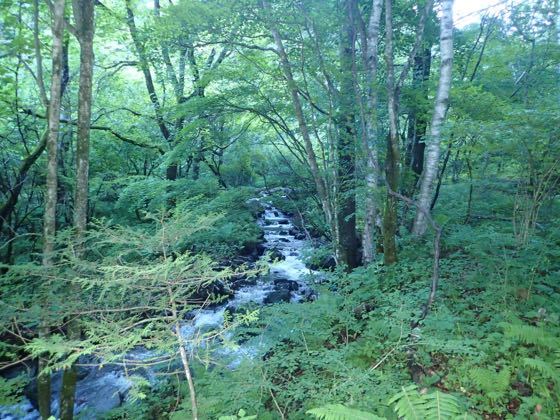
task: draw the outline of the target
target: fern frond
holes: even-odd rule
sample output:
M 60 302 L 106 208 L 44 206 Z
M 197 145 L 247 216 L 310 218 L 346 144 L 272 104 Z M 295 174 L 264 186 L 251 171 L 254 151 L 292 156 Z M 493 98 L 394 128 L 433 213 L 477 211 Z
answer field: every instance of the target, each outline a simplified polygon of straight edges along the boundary
M 554 352 L 554 359 L 553 364 L 556 369 L 560 369 L 560 349 Z
M 463 413 L 463 410 L 458 398 L 450 394 L 446 394 L 438 391 L 424 395 L 423 398 L 426 402 L 424 409 L 425 409 L 425 419 L 429 420 L 433 419 L 437 420 L 453 418 Z
M 560 381 L 560 372 L 556 369 L 555 365 L 547 362 L 541 359 L 527 358 L 522 359 L 524 365 L 528 368 L 538 372 L 545 377 L 549 379 L 553 379 L 555 381 Z
M 416 385 L 411 385 L 406 387 L 402 387 L 400 392 L 393 396 L 388 402 L 389 405 L 395 404 L 394 411 L 401 417 L 413 420 L 422 420 L 424 417 L 424 402 L 418 390 Z
M 471 371 L 470 376 L 475 385 L 482 391 L 492 400 L 498 400 L 504 395 L 509 386 L 511 373 L 509 367 L 504 367 L 499 373 L 489 369 L 476 368 Z
M 426 394 L 421 394 L 418 390 L 416 385 L 411 385 L 407 387 L 403 387 L 401 391 L 390 399 L 388 403 L 394 406 L 394 410 L 400 418 L 407 420 L 438 420 L 456 418 L 461 418 L 464 413 L 464 408 L 456 396 L 438 391 Z
M 329 404 L 324 406 L 312 409 L 307 411 L 307 414 L 312 415 L 321 420 L 383 420 L 383 418 L 371 413 L 349 408 L 341 404 Z
M 556 350 L 560 345 L 560 340 L 542 328 L 529 325 L 521 324 L 502 323 L 501 325 L 504 331 L 505 336 L 519 341 L 525 344 L 534 345 L 552 350 Z

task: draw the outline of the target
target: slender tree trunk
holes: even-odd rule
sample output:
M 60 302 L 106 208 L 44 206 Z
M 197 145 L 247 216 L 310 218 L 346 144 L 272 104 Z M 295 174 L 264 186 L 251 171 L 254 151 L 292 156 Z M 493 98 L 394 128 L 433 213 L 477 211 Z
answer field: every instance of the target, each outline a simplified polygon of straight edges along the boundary
M 146 86 L 154 111 L 158 126 L 164 138 L 172 148 L 174 145 L 174 139 L 164 120 L 161 107 L 153 81 L 145 48 L 139 36 L 135 21 L 135 17 L 131 4 L 131 0 L 125 0 L 127 15 L 126 21 L 136 50 L 140 67 L 144 77 Z M 178 167 L 176 163 L 171 163 L 166 170 L 166 178 L 169 180 L 176 180 L 178 172 Z
M 9 192 L 7 200 L 0 208 L 0 231 L 1 233 L 5 220 L 6 222 L 15 209 L 18 199 L 30 169 L 37 160 L 42 154 L 46 147 L 49 130 L 47 129 L 42 135 L 39 143 L 36 147 L 21 163 L 19 168 L 13 185 Z
M 388 101 L 389 133 L 387 144 L 386 171 L 386 177 L 389 188 L 393 191 L 397 191 L 399 183 L 399 172 L 400 153 L 398 141 L 398 123 L 393 56 L 392 0 L 386 0 L 386 41 L 385 52 L 387 68 L 387 87 Z M 397 259 L 396 233 L 397 229 L 397 199 L 392 195 L 387 192 L 383 221 L 384 264 L 389 265 L 395 263 Z
M 426 113 L 415 104 L 411 108 L 409 114 L 409 120 L 407 134 L 407 147 L 406 166 L 411 168 L 414 177 L 411 189 L 412 190 L 416 184 L 423 170 L 424 164 L 425 139 L 428 123 Z M 413 73 L 413 87 L 421 92 L 422 97 L 422 101 L 427 101 L 427 81 L 429 80 L 431 64 L 431 47 L 427 47 L 423 49 L 422 53 L 415 55 Z
M 78 112 L 77 135 L 76 170 L 76 182 L 74 206 L 74 225 L 78 250 L 78 254 L 82 254 L 82 243 L 86 229 L 88 212 L 89 168 L 89 147 L 91 116 L 93 65 L 94 61 L 93 50 L 94 24 L 94 0 L 73 0 L 72 4 L 76 30 L 80 47 L 80 74 L 78 99 L 79 103 Z M 60 406 L 60 420 L 69 420 L 73 419 L 75 391 L 77 376 L 77 366 L 73 365 L 63 371 L 62 388 Z M 74 319 L 68 323 L 68 329 L 67 334 L 69 339 L 76 340 L 80 338 L 81 332 L 78 320 Z M 73 285 L 71 295 L 78 296 L 81 292 L 80 287 Z
M 355 214 L 356 210 L 355 191 L 356 184 L 355 163 L 356 135 L 354 105 L 354 89 L 353 70 L 355 58 L 355 36 L 352 0 L 347 0 L 343 3 L 345 18 L 341 30 L 340 57 L 341 77 L 340 90 L 341 90 L 338 119 L 340 123 L 337 150 L 338 155 L 337 178 L 337 218 L 339 237 L 337 254 L 340 262 L 344 264 L 350 270 L 358 265 L 359 261 Z
M 437 172 L 440 153 L 441 131 L 442 126 L 448 106 L 452 77 L 453 41 L 453 17 L 452 12 L 453 4 L 453 0 L 444 0 L 442 3 L 442 13 L 440 35 L 440 49 L 441 55 L 440 74 L 437 93 L 434 108 L 434 113 L 432 118 L 429 141 L 427 148 L 425 167 L 423 172 L 418 200 L 418 205 L 424 209 L 428 209 L 431 201 L 431 197 L 433 190 L 433 185 Z M 417 210 L 412 232 L 417 235 L 423 235 L 427 228 L 427 219 L 422 211 Z
M 43 266 L 47 269 L 51 267 L 53 262 L 52 257 L 54 250 L 54 239 L 56 231 L 57 178 L 57 144 L 60 121 L 60 107 L 62 84 L 62 60 L 64 17 L 64 0 L 55 0 L 53 7 L 52 34 L 52 69 L 50 99 L 48 111 L 48 132 L 46 148 L 48 154 L 45 205 L 43 228 L 43 256 L 42 260 Z M 50 402 L 50 374 L 43 374 L 47 361 L 44 357 L 39 359 L 38 390 L 39 411 L 43 419 L 49 418 L 51 413 Z M 48 321 L 44 319 L 41 324 L 39 335 L 45 338 L 49 333 L 49 326 Z
M 187 353 L 185 349 L 185 340 L 182 334 L 180 320 L 178 314 L 176 300 L 175 302 L 173 291 L 170 286 L 167 289 L 170 300 L 171 311 L 175 324 L 175 335 L 179 349 L 180 357 L 184 372 L 187 379 L 191 404 L 192 420 L 198 420 L 198 406 L 196 396 L 196 391 L 194 383 Z
M 435 191 L 430 207 L 430 211 L 433 210 L 438 200 L 441 187 L 445 173 L 451 155 L 453 144 L 450 140 L 443 162 L 441 169 L 438 174 L 436 186 Z
M 331 229 L 332 234 L 337 230 L 334 227 L 330 202 L 326 184 L 320 172 L 316 156 L 310 136 L 309 131 L 304 115 L 297 86 L 293 76 L 292 69 L 279 32 L 276 28 L 274 24 L 271 23 L 269 28 L 273 37 L 283 73 L 287 83 L 292 100 L 292 104 L 304 143 L 308 164 L 309 164 L 326 220 Z M 270 13 L 271 9 L 269 3 L 265 0 L 261 0 L 261 6 L 266 12 Z
M 20 195 L 29 170 L 42 154 L 46 147 L 49 130 L 47 128 L 41 137 L 39 143 L 35 148 L 21 163 L 16 176 L 15 181 L 9 192 L 7 200 L 0 208 L 0 233 L 5 223 L 15 209 L 18 200 Z M 34 44 L 36 67 L 36 79 L 42 104 L 48 109 L 48 100 L 43 75 L 43 69 L 42 56 L 40 46 L 39 31 L 39 0 L 34 0 L 33 5 L 33 22 Z
M 473 178 L 472 167 L 470 159 L 470 153 L 468 153 L 466 157 L 466 162 L 468 171 L 469 181 L 469 192 L 468 196 L 466 213 L 465 218 L 463 223 L 466 224 L 470 223 L 472 207 L 473 189 Z
M 376 200 L 377 183 L 380 176 L 377 140 L 377 89 L 375 85 L 377 77 L 378 57 L 378 46 L 380 22 L 383 4 L 382 0 L 372 0 L 372 8 L 367 30 L 362 29 L 361 34 L 363 65 L 366 72 L 367 94 L 367 110 L 364 114 L 362 142 L 362 147 L 365 158 L 366 174 L 366 186 L 365 209 L 364 228 L 362 236 L 362 256 L 364 264 L 372 262 L 375 256 L 375 236 L 376 226 L 379 214 L 378 204 Z M 354 9 L 358 12 L 357 3 Z

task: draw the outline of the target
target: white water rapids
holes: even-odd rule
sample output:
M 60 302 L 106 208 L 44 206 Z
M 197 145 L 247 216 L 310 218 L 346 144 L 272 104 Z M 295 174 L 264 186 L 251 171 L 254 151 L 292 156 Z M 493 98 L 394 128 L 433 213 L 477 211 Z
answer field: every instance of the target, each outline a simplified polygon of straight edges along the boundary
M 302 252 L 305 242 L 301 233 L 297 230 L 288 216 L 264 201 L 266 195 L 259 199 L 254 199 L 264 206 L 264 212 L 258 221 L 264 232 L 264 248 L 282 255 L 282 260 L 270 264 L 270 274 L 257 279 L 256 283 L 244 286 L 235 291 L 233 297 L 218 307 L 195 311 L 191 320 L 182 325 L 183 336 L 189 341 L 198 334 L 222 326 L 226 309 L 238 308 L 248 304 L 263 305 L 276 294 L 275 300 L 296 302 L 312 297 L 312 292 L 303 279 L 310 271 L 303 262 Z M 119 366 L 106 366 L 102 368 L 90 368 L 77 381 L 75 412 L 82 419 L 95 419 L 102 413 L 119 406 L 123 403 L 132 384 L 123 368 Z M 227 365 L 233 370 L 244 358 L 256 356 L 265 336 L 261 335 L 253 338 L 235 348 L 220 348 L 214 352 L 214 358 L 222 355 L 232 361 Z M 25 398 L 18 404 L 11 406 L 0 406 L 0 420 L 35 420 L 40 418 L 38 412 L 29 399 Z M 60 395 L 61 376 L 58 372 L 52 376 L 53 397 L 52 406 L 53 413 L 57 415 Z M 127 354 L 127 359 L 135 359 L 140 361 L 154 354 L 144 349 L 139 349 Z M 148 370 L 147 377 L 151 376 Z

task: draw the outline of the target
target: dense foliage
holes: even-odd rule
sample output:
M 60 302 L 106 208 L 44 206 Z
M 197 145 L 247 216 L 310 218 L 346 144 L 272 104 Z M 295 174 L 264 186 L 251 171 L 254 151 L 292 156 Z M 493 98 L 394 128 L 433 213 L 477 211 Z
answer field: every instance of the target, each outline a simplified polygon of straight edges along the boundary
M 303 419 L 560 418 L 560 6 L 558 0 L 504 1 L 453 22 L 452 0 L 237 0 L 0 0 L 0 418 L 184 419 Z M 278 278 L 279 267 L 297 273 L 297 278 Z M 291 249 L 294 240 L 305 241 L 305 249 Z M 255 286 L 269 294 L 255 298 Z

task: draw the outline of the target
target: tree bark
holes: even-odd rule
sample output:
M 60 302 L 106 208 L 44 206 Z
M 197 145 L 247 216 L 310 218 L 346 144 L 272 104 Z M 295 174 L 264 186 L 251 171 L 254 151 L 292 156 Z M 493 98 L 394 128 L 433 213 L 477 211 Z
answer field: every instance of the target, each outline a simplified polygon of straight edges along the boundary
M 372 262 L 375 256 L 375 234 L 379 211 L 375 195 L 380 176 L 377 141 L 377 89 L 375 85 L 377 77 L 378 59 L 378 45 L 380 25 L 383 4 L 382 0 L 372 0 L 372 8 L 367 30 L 362 29 L 361 35 L 363 66 L 366 72 L 367 93 L 367 109 L 363 118 L 363 124 L 362 147 L 365 158 L 366 176 L 366 188 L 365 207 L 364 228 L 362 236 L 362 256 L 364 264 Z M 357 3 L 354 9 L 358 12 Z
M 340 71 L 341 75 L 339 112 L 338 119 L 340 123 L 337 150 L 338 155 L 337 176 L 337 219 L 339 236 L 337 253 L 339 261 L 350 270 L 358 265 L 359 261 L 357 236 L 356 235 L 356 202 L 355 189 L 356 185 L 355 162 L 356 135 L 354 105 L 354 89 L 353 70 L 355 58 L 355 36 L 352 0 L 347 0 L 343 3 L 345 18 L 341 29 L 340 52 Z
M 5 223 L 15 209 L 18 199 L 30 169 L 37 160 L 42 154 L 46 147 L 49 130 L 47 129 L 42 135 L 39 143 L 32 152 L 32 153 L 25 158 L 21 163 L 17 173 L 15 181 L 9 192 L 9 195 L 5 203 L 0 208 L 0 233 Z
M 79 81 L 77 135 L 76 168 L 76 180 L 73 221 L 76 237 L 78 254 L 82 254 L 82 244 L 87 225 L 88 213 L 89 167 L 89 151 L 91 116 L 93 68 L 94 59 L 93 50 L 94 24 L 94 0 L 73 0 L 72 4 L 76 30 L 80 47 L 80 77 Z M 73 419 L 75 391 L 77 376 L 77 367 L 73 364 L 63 372 L 60 406 L 60 420 L 69 420 Z M 74 319 L 68 323 L 67 335 L 69 339 L 76 340 L 80 338 L 81 331 L 78 319 Z M 76 296 L 82 293 L 78 285 L 72 285 L 72 295 Z
M 425 138 L 428 125 L 428 120 L 425 112 L 414 103 L 409 112 L 409 119 L 407 133 L 407 147 L 406 166 L 409 167 L 414 175 L 412 190 L 417 182 L 423 170 L 424 164 Z M 415 55 L 413 71 L 413 80 L 412 85 L 414 89 L 420 90 L 422 97 L 422 102 L 427 101 L 427 84 L 430 75 L 431 61 L 431 46 L 423 49 L 422 53 Z
M 57 143 L 59 130 L 61 93 L 62 87 L 62 63 L 64 19 L 64 0 L 54 0 L 52 26 L 52 70 L 50 96 L 48 112 L 48 132 L 46 146 L 48 155 L 44 218 L 43 227 L 43 247 L 42 264 L 48 270 L 53 264 L 52 256 L 54 249 L 54 239 L 56 231 L 57 180 Z M 44 419 L 50 418 L 50 374 L 43 374 L 47 361 L 44 357 L 39 359 L 38 390 L 39 412 Z M 48 323 L 42 319 L 39 335 L 45 337 L 49 332 Z
M 385 4 L 386 20 L 386 39 L 385 54 L 387 69 L 387 86 L 388 102 L 389 134 L 387 142 L 386 173 L 387 182 L 389 187 L 392 191 L 397 191 L 399 183 L 399 169 L 400 153 L 398 141 L 398 123 L 395 82 L 393 42 L 392 7 L 392 0 L 386 0 Z M 397 202 L 394 196 L 389 193 L 387 193 L 383 219 L 383 233 L 384 263 L 389 266 L 397 261 L 397 249 L 395 236 L 397 228 Z
M 144 76 L 146 86 L 154 111 L 158 126 L 164 138 L 172 148 L 174 139 L 164 120 L 160 102 L 157 95 L 153 81 L 145 48 L 141 40 L 136 26 L 134 14 L 131 4 L 131 0 L 125 0 L 127 15 L 126 21 L 139 59 L 139 65 Z M 178 168 L 176 163 L 171 163 L 166 170 L 166 178 L 169 180 L 176 180 L 178 172 Z
M 308 163 L 310 167 L 317 191 L 327 223 L 331 228 L 331 232 L 335 232 L 334 223 L 329 197 L 326 184 L 320 172 L 316 156 L 310 136 L 309 131 L 304 115 L 299 95 L 299 91 L 293 76 L 292 69 L 279 32 L 271 22 L 269 29 L 273 37 L 275 44 L 277 53 L 280 59 L 280 64 L 291 95 L 292 103 L 298 124 L 304 143 Z M 261 8 L 269 14 L 271 10 L 269 3 L 265 0 L 261 0 Z
M 418 205 L 424 209 L 428 209 L 431 201 L 431 197 L 433 190 L 433 184 L 437 173 L 440 154 L 441 130 L 445 117 L 448 106 L 452 77 L 453 43 L 453 17 L 452 12 L 453 4 L 453 0 L 444 0 L 442 3 L 442 13 L 440 35 L 440 51 L 441 55 L 440 74 L 433 115 L 431 123 L 429 143 L 427 145 L 426 161 L 421 181 L 420 192 L 418 199 Z M 417 235 L 423 235 L 427 228 L 427 220 L 425 215 L 422 211 L 417 210 L 412 232 Z
M 180 357 L 184 372 L 187 379 L 191 404 L 192 420 L 198 420 L 198 407 L 195 387 L 188 357 L 185 347 L 186 343 L 181 331 L 181 321 L 179 318 L 176 301 L 174 297 L 173 291 L 169 285 L 167 290 L 170 301 L 171 312 L 175 325 L 174 324 L 175 329 L 174 334 L 176 338 L 179 349 Z

